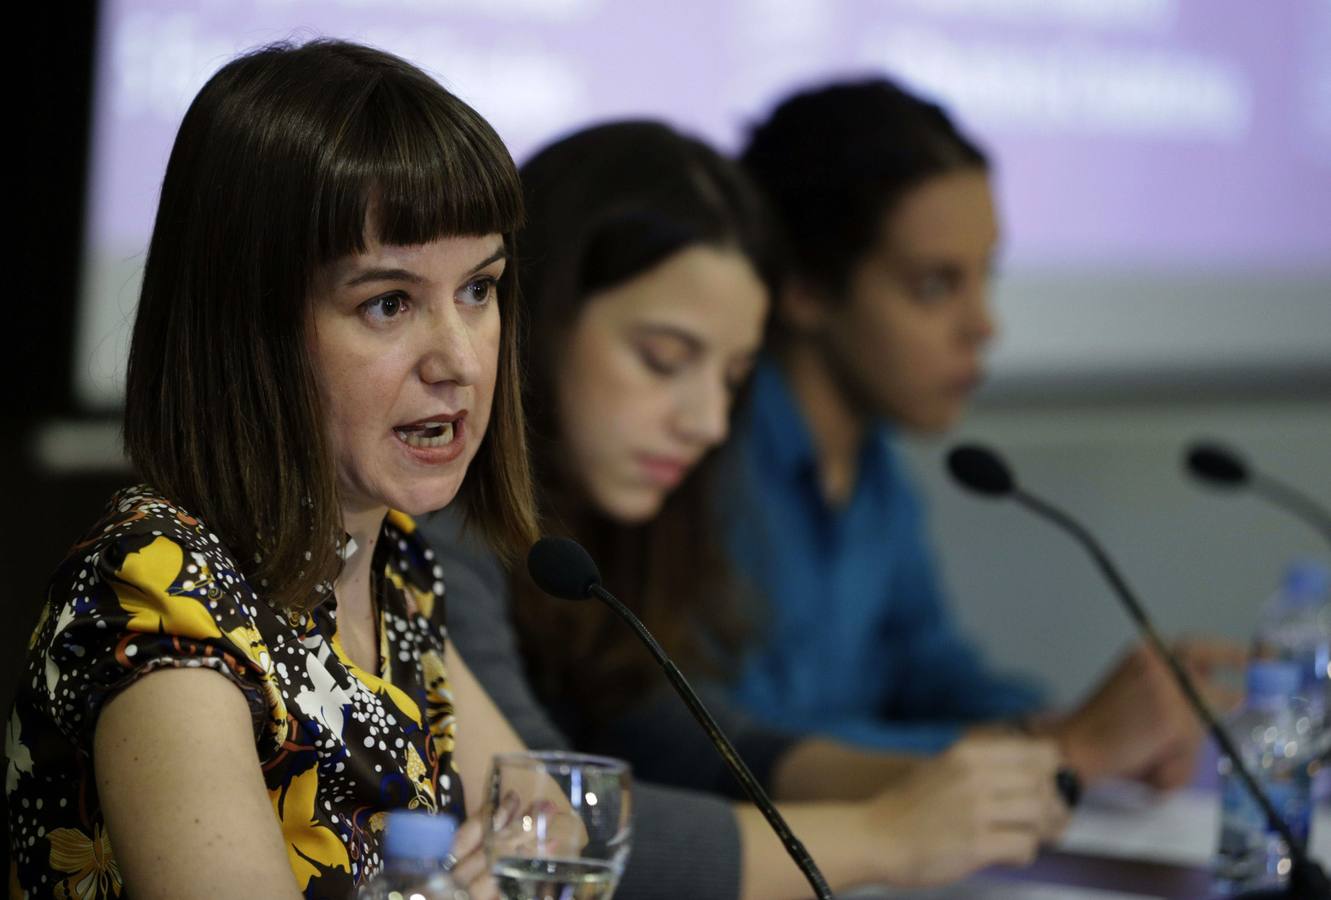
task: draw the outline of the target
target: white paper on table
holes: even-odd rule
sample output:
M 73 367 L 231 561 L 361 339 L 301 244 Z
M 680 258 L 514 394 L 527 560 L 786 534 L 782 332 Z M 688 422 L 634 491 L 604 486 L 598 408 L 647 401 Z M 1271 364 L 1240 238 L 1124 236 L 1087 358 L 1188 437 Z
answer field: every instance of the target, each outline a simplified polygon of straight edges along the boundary
M 1190 788 L 1163 795 L 1137 784 L 1115 783 L 1098 787 L 1087 794 L 1058 845 L 1058 849 L 1068 852 L 1196 866 L 1209 866 L 1216 847 L 1219 825 L 1219 797 L 1216 791 Z M 1321 805 L 1316 808 L 1311 833 L 1311 854 L 1324 864 L 1331 863 L 1331 808 Z

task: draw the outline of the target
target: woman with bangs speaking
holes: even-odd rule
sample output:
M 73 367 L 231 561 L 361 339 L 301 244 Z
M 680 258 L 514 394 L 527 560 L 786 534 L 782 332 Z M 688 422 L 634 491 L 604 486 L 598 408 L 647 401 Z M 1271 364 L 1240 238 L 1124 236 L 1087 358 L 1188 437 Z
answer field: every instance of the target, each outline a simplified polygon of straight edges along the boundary
M 15 896 L 272 898 L 347 897 L 379 869 L 384 811 L 402 807 L 464 816 L 477 811 L 491 754 L 523 747 L 452 650 L 442 623 L 440 570 L 409 517 L 454 502 L 502 554 L 523 552 L 534 532 L 517 377 L 513 233 L 523 215 L 515 166 L 494 132 L 476 113 L 413 66 L 381 52 L 344 42 L 261 48 L 226 65 L 203 87 L 184 118 L 166 170 L 133 333 L 125 412 L 125 447 L 144 485 L 120 492 L 54 575 L 8 727 L 11 893 Z M 456 875 L 477 899 L 497 896 L 479 851 L 480 828 L 469 822 L 458 835 Z

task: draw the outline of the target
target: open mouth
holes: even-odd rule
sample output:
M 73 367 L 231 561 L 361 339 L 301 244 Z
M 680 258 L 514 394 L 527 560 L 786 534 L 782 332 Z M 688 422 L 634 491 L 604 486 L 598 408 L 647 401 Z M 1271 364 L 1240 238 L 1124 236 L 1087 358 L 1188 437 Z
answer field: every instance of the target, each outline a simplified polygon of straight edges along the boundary
M 426 449 L 444 447 L 453 441 L 455 430 L 454 422 L 421 422 L 403 426 L 395 426 L 393 429 L 401 441 L 409 446 Z

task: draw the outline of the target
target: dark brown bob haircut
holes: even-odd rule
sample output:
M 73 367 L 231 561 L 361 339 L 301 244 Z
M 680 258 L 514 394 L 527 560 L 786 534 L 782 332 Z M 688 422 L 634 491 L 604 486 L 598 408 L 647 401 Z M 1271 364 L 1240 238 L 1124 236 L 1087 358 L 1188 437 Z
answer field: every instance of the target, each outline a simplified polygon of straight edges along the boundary
M 307 341 L 308 294 L 319 267 L 364 250 L 369 237 L 391 245 L 417 245 L 445 237 L 500 233 L 511 258 L 523 216 L 522 192 L 514 163 L 498 136 L 477 113 L 417 68 L 387 53 L 342 41 L 267 46 L 228 63 L 205 84 L 184 117 L 168 162 L 147 259 L 128 365 L 124 433 L 127 452 L 139 473 L 154 489 L 207 523 L 273 605 L 290 608 L 314 604 L 340 571 L 343 532 L 335 471 Z M 516 265 L 509 265 L 497 286 L 503 328 L 492 422 L 458 495 L 467 517 L 505 557 L 524 552 L 535 532 L 518 374 Z M 373 204 L 375 235 L 367 235 L 367 212 Z

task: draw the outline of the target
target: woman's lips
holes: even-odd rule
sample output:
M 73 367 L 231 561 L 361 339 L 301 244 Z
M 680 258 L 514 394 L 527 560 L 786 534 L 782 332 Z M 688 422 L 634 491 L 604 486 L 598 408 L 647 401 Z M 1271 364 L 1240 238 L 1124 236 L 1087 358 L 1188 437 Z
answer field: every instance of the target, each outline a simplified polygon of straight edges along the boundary
M 461 455 L 466 445 L 465 411 L 455 415 L 425 419 L 407 426 L 395 426 L 392 430 L 397 443 L 412 460 L 425 465 L 442 465 L 453 461 Z
M 638 465 L 649 481 L 661 487 L 671 488 L 678 484 L 688 472 L 692 466 L 691 462 L 672 457 L 666 457 L 649 454 L 638 454 L 637 460 Z

